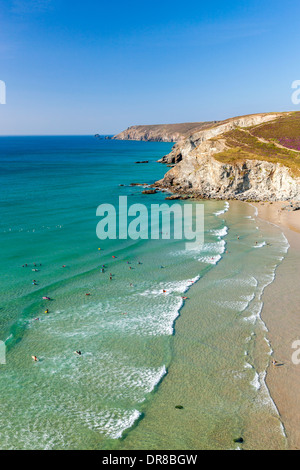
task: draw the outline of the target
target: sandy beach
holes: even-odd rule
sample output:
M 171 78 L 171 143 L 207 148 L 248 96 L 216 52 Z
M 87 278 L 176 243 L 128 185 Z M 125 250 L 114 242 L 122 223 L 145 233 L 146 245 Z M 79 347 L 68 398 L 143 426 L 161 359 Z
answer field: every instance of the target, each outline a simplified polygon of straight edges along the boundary
M 300 319 L 299 310 L 300 300 L 299 279 L 300 257 L 300 211 L 293 211 L 281 210 L 288 203 L 260 203 L 255 205 L 258 210 L 259 217 L 281 227 L 290 244 L 290 248 L 286 257 L 277 270 L 275 281 L 266 289 L 263 297 L 264 305 L 262 317 L 269 330 L 269 337 L 274 352 L 273 357 L 279 364 L 275 366 L 270 365 L 267 376 L 267 384 L 272 397 L 275 402 L 284 424 L 288 440 L 288 449 L 300 450 L 300 431 L 299 427 L 300 415 L 300 400 L 298 392 L 300 385 L 300 365 L 293 364 L 292 355 L 295 351 L 292 347 L 293 342 L 300 339 Z

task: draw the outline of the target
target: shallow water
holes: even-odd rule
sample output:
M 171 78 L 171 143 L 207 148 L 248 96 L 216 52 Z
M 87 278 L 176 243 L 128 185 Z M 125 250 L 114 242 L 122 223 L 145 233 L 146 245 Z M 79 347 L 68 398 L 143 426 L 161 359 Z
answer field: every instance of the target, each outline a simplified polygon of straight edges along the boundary
M 100 141 L 90 137 L 0 138 L 1 164 L 1 214 L 0 233 L 2 252 L 1 272 L 0 339 L 7 340 L 7 366 L 0 366 L 1 411 L 0 416 L 1 449 L 103 449 L 126 448 L 173 449 L 234 448 L 233 438 L 245 436 L 245 448 L 270 447 L 283 448 L 285 443 L 278 415 L 263 382 L 270 351 L 266 329 L 260 318 L 262 290 L 274 279 L 275 269 L 287 252 L 287 242 L 277 228 L 257 220 L 253 207 L 241 203 L 205 202 L 205 240 L 201 250 L 186 250 L 183 240 L 99 240 L 96 236 L 96 207 L 103 203 L 118 204 L 118 196 L 128 196 L 129 204 L 141 202 L 149 208 L 151 203 L 164 203 L 165 194 L 141 195 L 141 187 L 129 187 L 132 182 L 153 182 L 163 176 L 167 168 L 154 162 L 170 150 L 171 144 L 134 142 Z M 135 165 L 136 160 L 149 160 L 149 164 Z M 38 355 L 39 363 L 33 363 L 30 355 Z M 73 352 L 80 349 L 84 354 L 79 358 Z M 42 296 L 51 296 L 51 302 L 43 301 Z M 38 286 L 31 285 L 34 278 Z

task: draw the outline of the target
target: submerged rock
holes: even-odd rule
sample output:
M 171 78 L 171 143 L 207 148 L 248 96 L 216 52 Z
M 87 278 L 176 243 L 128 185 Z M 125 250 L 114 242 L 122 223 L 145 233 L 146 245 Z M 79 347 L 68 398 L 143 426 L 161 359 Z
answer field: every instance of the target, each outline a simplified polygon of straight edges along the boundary
M 142 194 L 156 194 L 157 192 L 157 190 L 153 189 L 149 190 L 146 190 L 142 191 Z

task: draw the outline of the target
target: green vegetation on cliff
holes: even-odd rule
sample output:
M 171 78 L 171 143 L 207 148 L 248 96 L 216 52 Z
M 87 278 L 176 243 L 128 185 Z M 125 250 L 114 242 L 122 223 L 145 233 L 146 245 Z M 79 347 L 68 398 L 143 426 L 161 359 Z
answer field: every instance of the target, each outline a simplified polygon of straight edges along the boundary
M 225 142 L 227 149 L 214 155 L 215 159 L 221 162 L 231 164 L 244 161 L 245 159 L 267 161 L 273 163 L 279 163 L 289 168 L 294 176 L 300 176 L 300 150 L 300 124 L 300 112 L 284 115 L 272 121 L 245 129 L 237 128 L 219 136 Z

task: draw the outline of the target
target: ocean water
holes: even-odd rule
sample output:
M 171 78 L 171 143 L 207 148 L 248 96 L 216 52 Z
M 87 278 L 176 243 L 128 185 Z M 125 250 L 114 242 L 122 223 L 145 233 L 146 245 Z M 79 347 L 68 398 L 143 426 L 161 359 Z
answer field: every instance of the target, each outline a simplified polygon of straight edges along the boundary
M 202 248 L 187 250 L 183 240 L 99 240 L 96 235 L 96 208 L 104 202 L 118 206 L 119 196 L 128 196 L 128 204 L 141 203 L 147 206 L 165 202 L 165 194 L 143 195 L 142 188 L 131 183 L 151 183 L 162 177 L 168 168 L 155 162 L 172 148 L 172 144 L 98 140 L 92 137 L 8 137 L 0 139 L 1 244 L 0 337 L 7 347 L 7 365 L 0 365 L 0 449 L 128 449 L 285 448 L 285 439 L 283 426 L 265 384 L 265 374 L 271 352 L 267 329 L 261 318 L 263 290 L 274 280 L 276 269 L 288 251 L 288 243 L 278 228 L 259 220 L 253 206 L 236 202 L 209 201 L 184 202 L 188 204 L 205 204 L 205 239 Z M 234 444 L 233 439 L 243 435 L 246 444 Z M 141 160 L 149 160 L 149 164 L 134 164 Z M 75 356 L 74 350 L 82 350 L 82 356 Z M 31 355 L 37 355 L 39 362 L 33 362 Z M 52 301 L 43 300 L 47 295 Z

